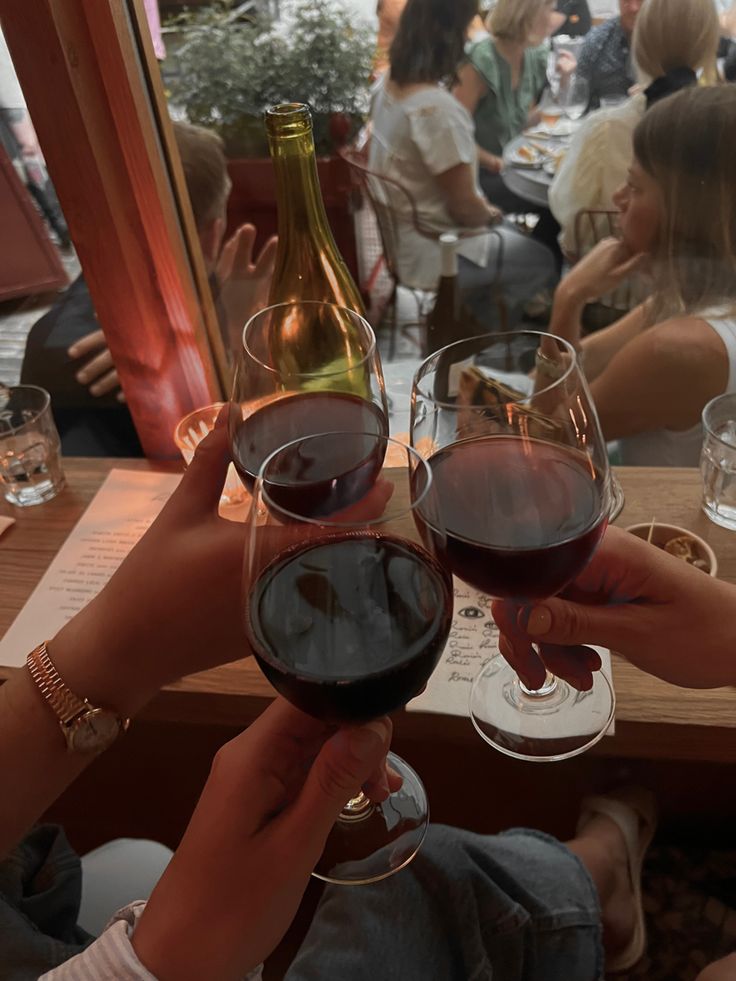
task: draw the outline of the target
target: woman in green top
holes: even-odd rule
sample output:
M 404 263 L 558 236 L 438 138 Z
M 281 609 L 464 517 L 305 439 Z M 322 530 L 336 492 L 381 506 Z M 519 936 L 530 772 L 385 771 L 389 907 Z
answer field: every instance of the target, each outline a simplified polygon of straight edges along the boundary
M 543 43 L 555 27 L 555 0 L 499 0 L 489 17 L 488 25 L 491 35 L 473 44 L 468 51 L 468 59 L 458 72 L 458 83 L 452 92 L 474 117 L 481 169 L 494 175 L 499 174 L 502 166 L 501 156 L 504 146 L 528 125 L 531 113 L 546 84 L 547 47 Z
M 480 169 L 480 182 L 486 197 L 505 211 L 541 211 L 538 207 L 522 201 L 505 187 L 501 177 L 503 147 L 533 121 L 532 112 L 546 84 L 547 48 L 543 43 L 558 25 L 560 16 L 555 13 L 555 0 L 498 0 L 489 17 L 488 26 L 491 34 L 470 47 L 467 61 L 461 66 L 453 93 L 473 116 Z M 536 235 L 555 250 L 558 227 L 549 229 L 550 234 Z M 574 71 L 575 61 L 569 56 L 562 56 L 559 67 L 561 72 Z

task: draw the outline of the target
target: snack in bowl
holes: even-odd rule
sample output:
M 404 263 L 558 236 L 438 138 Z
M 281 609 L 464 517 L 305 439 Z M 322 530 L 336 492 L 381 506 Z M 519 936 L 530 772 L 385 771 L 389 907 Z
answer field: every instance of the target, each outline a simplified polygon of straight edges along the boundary
M 711 547 L 701 537 L 690 531 L 678 526 L 661 523 L 654 521 L 629 526 L 626 530 L 662 549 L 672 555 L 715 577 L 717 573 L 717 559 Z

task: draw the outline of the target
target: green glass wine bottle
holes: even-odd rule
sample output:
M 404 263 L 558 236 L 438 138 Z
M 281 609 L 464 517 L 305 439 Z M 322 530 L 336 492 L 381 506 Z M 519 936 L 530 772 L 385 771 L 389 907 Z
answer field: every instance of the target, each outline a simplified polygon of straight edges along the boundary
M 269 299 L 269 304 L 320 301 L 347 308 L 365 316 L 365 310 L 360 293 L 336 245 L 326 214 L 318 177 L 310 109 L 296 102 L 274 106 L 265 113 L 265 120 L 271 156 L 275 170 L 278 219 L 278 246 Z M 346 326 L 340 348 L 326 352 L 324 332 L 319 332 L 319 315 L 307 316 L 302 311 L 299 328 L 295 330 L 294 318 L 290 317 L 278 344 L 281 349 L 281 359 L 293 363 L 299 349 L 302 371 L 317 369 L 323 375 L 333 368 L 351 367 L 362 354 Z
M 295 103 L 274 106 L 266 112 L 266 126 L 272 160 L 275 168 L 278 215 L 278 247 L 270 297 L 270 303 L 306 300 L 316 300 L 338 304 L 364 315 L 365 311 L 359 291 L 336 245 L 325 211 L 318 176 L 310 110 L 306 105 Z

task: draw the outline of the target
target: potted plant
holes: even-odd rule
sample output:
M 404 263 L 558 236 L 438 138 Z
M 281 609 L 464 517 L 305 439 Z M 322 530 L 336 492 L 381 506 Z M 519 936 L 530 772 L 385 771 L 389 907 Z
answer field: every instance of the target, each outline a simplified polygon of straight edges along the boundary
M 276 22 L 250 12 L 254 6 L 220 0 L 212 5 L 185 12 L 172 22 L 177 29 L 178 44 L 169 46 L 173 64 L 164 73 L 172 104 L 192 122 L 218 131 L 225 143 L 233 187 L 229 207 L 231 225 L 250 219 L 259 227 L 259 239 L 274 232 L 276 221 L 273 177 L 262 116 L 267 107 L 280 102 L 305 102 L 312 108 L 320 178 L 325 204 L 339 246 L 349 264 L 355 267 L 355 244 L 352 220 L 348 213 L 350 180 L 343 161 L 334 152 L 362 123 L 368 108 L 370 77 L 375 49 L 375 32 L 366 24 L 356 21 L 337 0 L 288 0 L 281 4 L 281 16 Z

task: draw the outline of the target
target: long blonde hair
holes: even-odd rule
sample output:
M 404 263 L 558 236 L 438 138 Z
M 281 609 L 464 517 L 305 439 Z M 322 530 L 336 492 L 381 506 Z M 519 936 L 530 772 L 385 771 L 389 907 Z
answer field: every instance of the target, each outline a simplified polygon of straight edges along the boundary
M 647 111 L 634 132 L 633 146 L 635 159 L 657 183 L 662 196 L 663 214 L 652 258 L 652 269 L 655 288 L 651 306 L 651 319 L 656 321 L 680 314 L 695 314 L 711 307 L 727 305 L 736 310 L 736 115 L 736 85 L 720 85 L 711 87 L 685 89 L 659 102 Z
M 534 21 L 543 8 L 549 4 L 549 0 L 497 0 L 486 21 L 486 26 L 494 38 L 517 43 L 526 41 Z
M 637 17 L 633 40 L 633 54 L 637 67 L 652 80 L 661 77 L 673 69 L 687 67 L 695 71 L 703 68 L 708 81 L 716 81 L 716 55 L 720 31 L 718 18 L 713 0 L 645 0 Z

